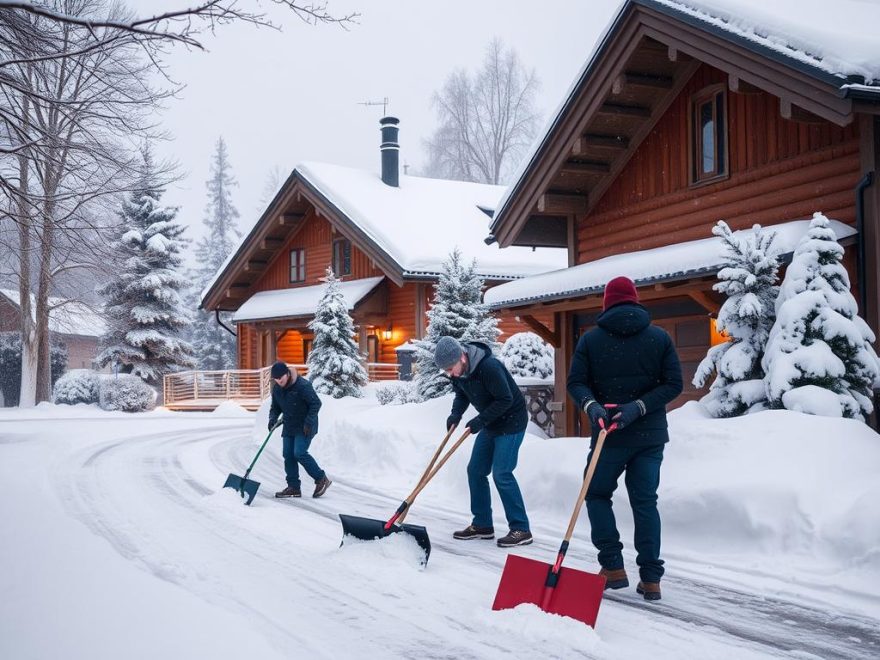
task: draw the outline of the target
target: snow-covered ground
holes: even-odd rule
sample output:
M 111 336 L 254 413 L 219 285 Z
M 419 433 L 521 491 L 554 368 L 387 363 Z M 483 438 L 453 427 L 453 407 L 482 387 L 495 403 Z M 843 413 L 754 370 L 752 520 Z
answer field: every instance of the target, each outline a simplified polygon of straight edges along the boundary
M 266 432 L 265 409 L 253 415 L 228 403 L 213 413 L 109 413 L 85 405 L 0 410 L 0 477 L 8 495 L 0 500 L 0 658 L 215 658 L 529 658 L 875 658 L 880 656 L 880 436 L 858 422 L 777 410 L 729 420 L 708 419 L 696 403 L 670 414 L 672 442 L 667 446 L 660 497 L 667 571 L 662 602 L 646 603 L 632 589 L 606 594 L 595 631 L 575 621 L 546 614 L 529 605 L 501 613 L 490 610 L 507 552 L 488 542 L 455 542 L 450 533 L 469 522 L 465 466 L 470 448 L 468 441 L 419 497 L 407 522 L 426 525 L 434 548 L 427 568 L 420 567 L 415 542 L 401 534 L 376 543 L 341 542 L 340 512 L 386 519 L 409 491 L 441 438 L 450 398 L 401 406 L 377 406 L 372 388 L 365 399 L 324 400 L 320 433 L 311 450 L 335 481 L 324 498 L 294 500 L 275 501 L 272 493 L 284 485 L 279 438 L 273 439 L 251 476 L 263 483 L 252 507 L 244 507 L 235 491 L 220 488 L 229 472 L 242 475 Z M 588 446 L 581 438 L 547 439 L 528 435 L 517 471 L 537 542 L 514 552 L 543 561 L 553 560 L 576 495 Z M 565 565 L 597 571 L 586 515 L 582 515 Z M 622 483 L 616 501 L 631 581 L 638 576 L 631 548 L 632 524 Z M 506 531 L 501 507 L 495 502 L 496 529 Z

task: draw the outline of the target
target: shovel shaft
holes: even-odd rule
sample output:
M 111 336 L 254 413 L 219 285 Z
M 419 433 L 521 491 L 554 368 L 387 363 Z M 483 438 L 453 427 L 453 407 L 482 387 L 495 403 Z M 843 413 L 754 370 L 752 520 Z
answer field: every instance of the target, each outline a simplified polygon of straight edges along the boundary
M 245 472 L 244 479 L 247 479 L 250 473 L 257 461 L 268 442 L 270 438 L 273 433 L 283 422 L 279 420 L 270 430 L 250 465 Z
M 403 509 L 398 511 L 396 516 L 391 519 L 387 524 L 386 529 L 389 529 L 391 525 L 397 522 L 401 525 L 409 511 L 407 502 L 411 500 L 416 492 L 422 484 L 436 463 L 438 457 L 450 438 L 456 427 L 452 425 L 449 429 L 446 435 L 434 453 L 431 460 L 423 472 L 413 492 L 405 499 Z
M 600 432 L 585 476 L 564 538 L 563 544 L 566 548 L 570 540 L 591 481 L 595 471 L 604 442 L 608 432 L 604 427 Z

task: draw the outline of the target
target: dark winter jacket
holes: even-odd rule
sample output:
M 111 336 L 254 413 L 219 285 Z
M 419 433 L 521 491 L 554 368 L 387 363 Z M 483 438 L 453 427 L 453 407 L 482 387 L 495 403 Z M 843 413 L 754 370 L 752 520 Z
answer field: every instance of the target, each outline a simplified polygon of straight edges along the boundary
M 601 404 L 611 403 L 622 404 L 638 400 L 644 404 L 645 414 L 624 429 L 616 430 L 608 436 L 607 445 L 639 447 L 661 444 L 669 441 L 665 406 L 679 395 L 683 388 L 681 368 L 676 350 L 670 337 L 664 330 L 651 324 L 648 311 L 639 304 L 624 303 L 611 307 L 598 317 L 597 326 L 581 337 L 575 350 L 567 383 L 568 393 L 581 410 L 586 403 L 593 400 Z M 599 430 L 593 429 L 593 443 Z M 609 410 L 609 416 L 613 416 L 613 410 Z
M 311 438 L 318 432 L 318 413 L 322 404 L 309 380 L 299 375 L 295 380 L 290 380 L 284 388 L 274 383 L 272 390 L 272 400 L 269 413 L 269 423 L 270 427 L 274 426 L 279 416 L 283 413 L 283 421 L 282 436 L 293 437 L 304 434 Z M 305 432 L 306 427 L 310 433 Z
M 480 342 L 464 342 L 463 347 L 468 357 L 468 371 L 460 377 L 450 377 L 455 395 L 450 419 L 453 423 L 458 424 L 469 405 L 473 405 L 478 412 L 477 418 L 481 426 L 494 436 L 524 432 L 529 421 L 524 397 L 511 375 L 502 362 L 493 356 L 489 346 Z

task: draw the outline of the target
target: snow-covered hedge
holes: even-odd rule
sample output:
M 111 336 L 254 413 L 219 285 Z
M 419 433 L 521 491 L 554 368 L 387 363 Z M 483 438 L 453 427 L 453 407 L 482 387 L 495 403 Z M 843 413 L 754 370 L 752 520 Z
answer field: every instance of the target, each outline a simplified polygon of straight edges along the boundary
M 522 332 L 512 335 L 504 344 L 501 351 L 501 358 L 513 376 L 545 378 L 552 376 L 554 369 L 554 355 L 552 347 L 541 339 L 537 334 L 530 332 Z
M 57 404 L 67 404 L 71 405 L 79 403 L 93 404 L 99 402 L 100 378 L 95 371 L 87 369 L 75 369 L 67 372 L 61 376 L 55 384 L 53 391 L 53 402 Z
M 417 403 L 422 400 L 413 382 L 401 382 L 397 383 L 389 383 L 379 388 L 376 393 L 377 399 L 381 405 L 394 404 Z
M 154 409 L 156 399 L 156 392 L 140 378 L 131 374 L 120 374 L 116 377 L 106 378 L 101 381 L 99 397 L 100 407 L 105 410 L 131 412 L 139 412 Z

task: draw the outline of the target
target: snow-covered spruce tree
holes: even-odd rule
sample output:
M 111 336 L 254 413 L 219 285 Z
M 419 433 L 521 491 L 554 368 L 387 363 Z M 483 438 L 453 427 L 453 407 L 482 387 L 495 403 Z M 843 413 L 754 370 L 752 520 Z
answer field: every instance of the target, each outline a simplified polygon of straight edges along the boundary
M 530 332 L 522 332 L 511 335 L 504 343 L 501 350 L 501 356 L 502 360 L 512 375 L 525 377 L 544 378 L 550 377 L 554 371 L 554 353 L 552 347 L 543 340 L 537 334 Z
M 462 341 L 481 341 L 490 345 L 494 351 L 497 347 L 497 338 L 500 333 L 497 327 L 497 320 L 482 302 L 483 279 L 476 273 L 476 263 L 463 264 L 460 251 L 456 248 L 443 265 L 443 271 L 435 288 L 435 294 L 431 309 L 427 312 L 428 324 L 425 338 L 414 342 L 417 349 L 417 369 L 415 380 L 418 393 L 423 400 L 438 397 L 450 390 L 449 380 L 435 366 L 433 356 L 437 341 L 443 336 L 451 336 Z
M 309 324 L 314 333 L 313 345 L 307 360 L 309 378 L 317 392 L 331 395 L 334 399 L 346 396 L 362 397 L 362 388 L 368 383 L 368 375 L 362 363 L 357 344 L 354 339 L 355 328 L 337 279 L 329 266 L 325 278 L 321 278 L 326 284 L 326 288 L 316 310 L 315 316 Z
M 203 222 L 206 228 L 205 234 L 197 243 L 195 251 L 198 265 L 191 279 L 195 285 L 189 298 L 189 304 L 195 314 L 190 339 L 194 349 L 198 368 L 206 370 L 221 370 L 235 368 L 236 337 L 219 325 L 213 313 L 199 309 L 202 290 L 212 279 L 234 249 L 241 235 L 236 225 L 240 214 L 232 202 L 232 189 L 238 184 L 233 176 L 225 141 L 220 136 L 212 160 L 210 178 L 206 183 L 208 201 Z M 230 315 L 221 313 L 221 318 L 227 321 Z
M 194 364 L 191 346 L 181 334 L 191 323 L 180 294 L 187 287 L 187 279 L 180 271 L 185 227 L 174 220 L 178 209 L 162 206 L 159 202 L 163 191 L 156 186 L 150 153 L 147 148 L 144 152 L 144 173 L 138 190 L 132 192 L 122 203 L 120 232 L 111 245 L 120 257 L 120 267 L 115 276 L 97 290 L 102 297 L 109 328 L 101 341 L 101 350 L 95 361 L 101 366 L 118 361 L 123 373 L 133 373 L 154 386 L 165 373 L 179 367 L 190 367 Z
M 695 387 L 702 387 L 713 372 L 717 375 L 708 392 L 700 401 L 712 416 L 729 417 L 741 415 L 754 407 L 761 407 L 766 400 L 764 381 L 765 374 L 761 362 L 768 337 L 775 318 L 775 304 L 779 288 L 776 284 L 778 277 L 778 253 L 773 246 L 776 233 L 760 229 L 760 225 L 755 225 L 750 233 L 734 233 L 724 221 L 719 221 L 711 231 L 723 240 L 726 263 L 718 274 L 719 281 L 712 288 L 728 297 L 718 312 L 717 327 L 729 337 L 729 341 L 712 347 L 698 367 L 693 380 Z
M 876 337 L 858 313 L 857 303 L 850 292 L 849 276 L 841 263 L 844 251 L 824 215 L 815 212 L 806 236 L 799 243 L 786 273 L 776 305 L 776 322 L 771 331 L 763 362 L 766 373 L 765 385 L 770 406 L 832 416 L 841 416 L 863 420 L 871 413 L 873 406 L 870 396 L 873 384 L 880 384 L 880 361 L 871 345 Z

